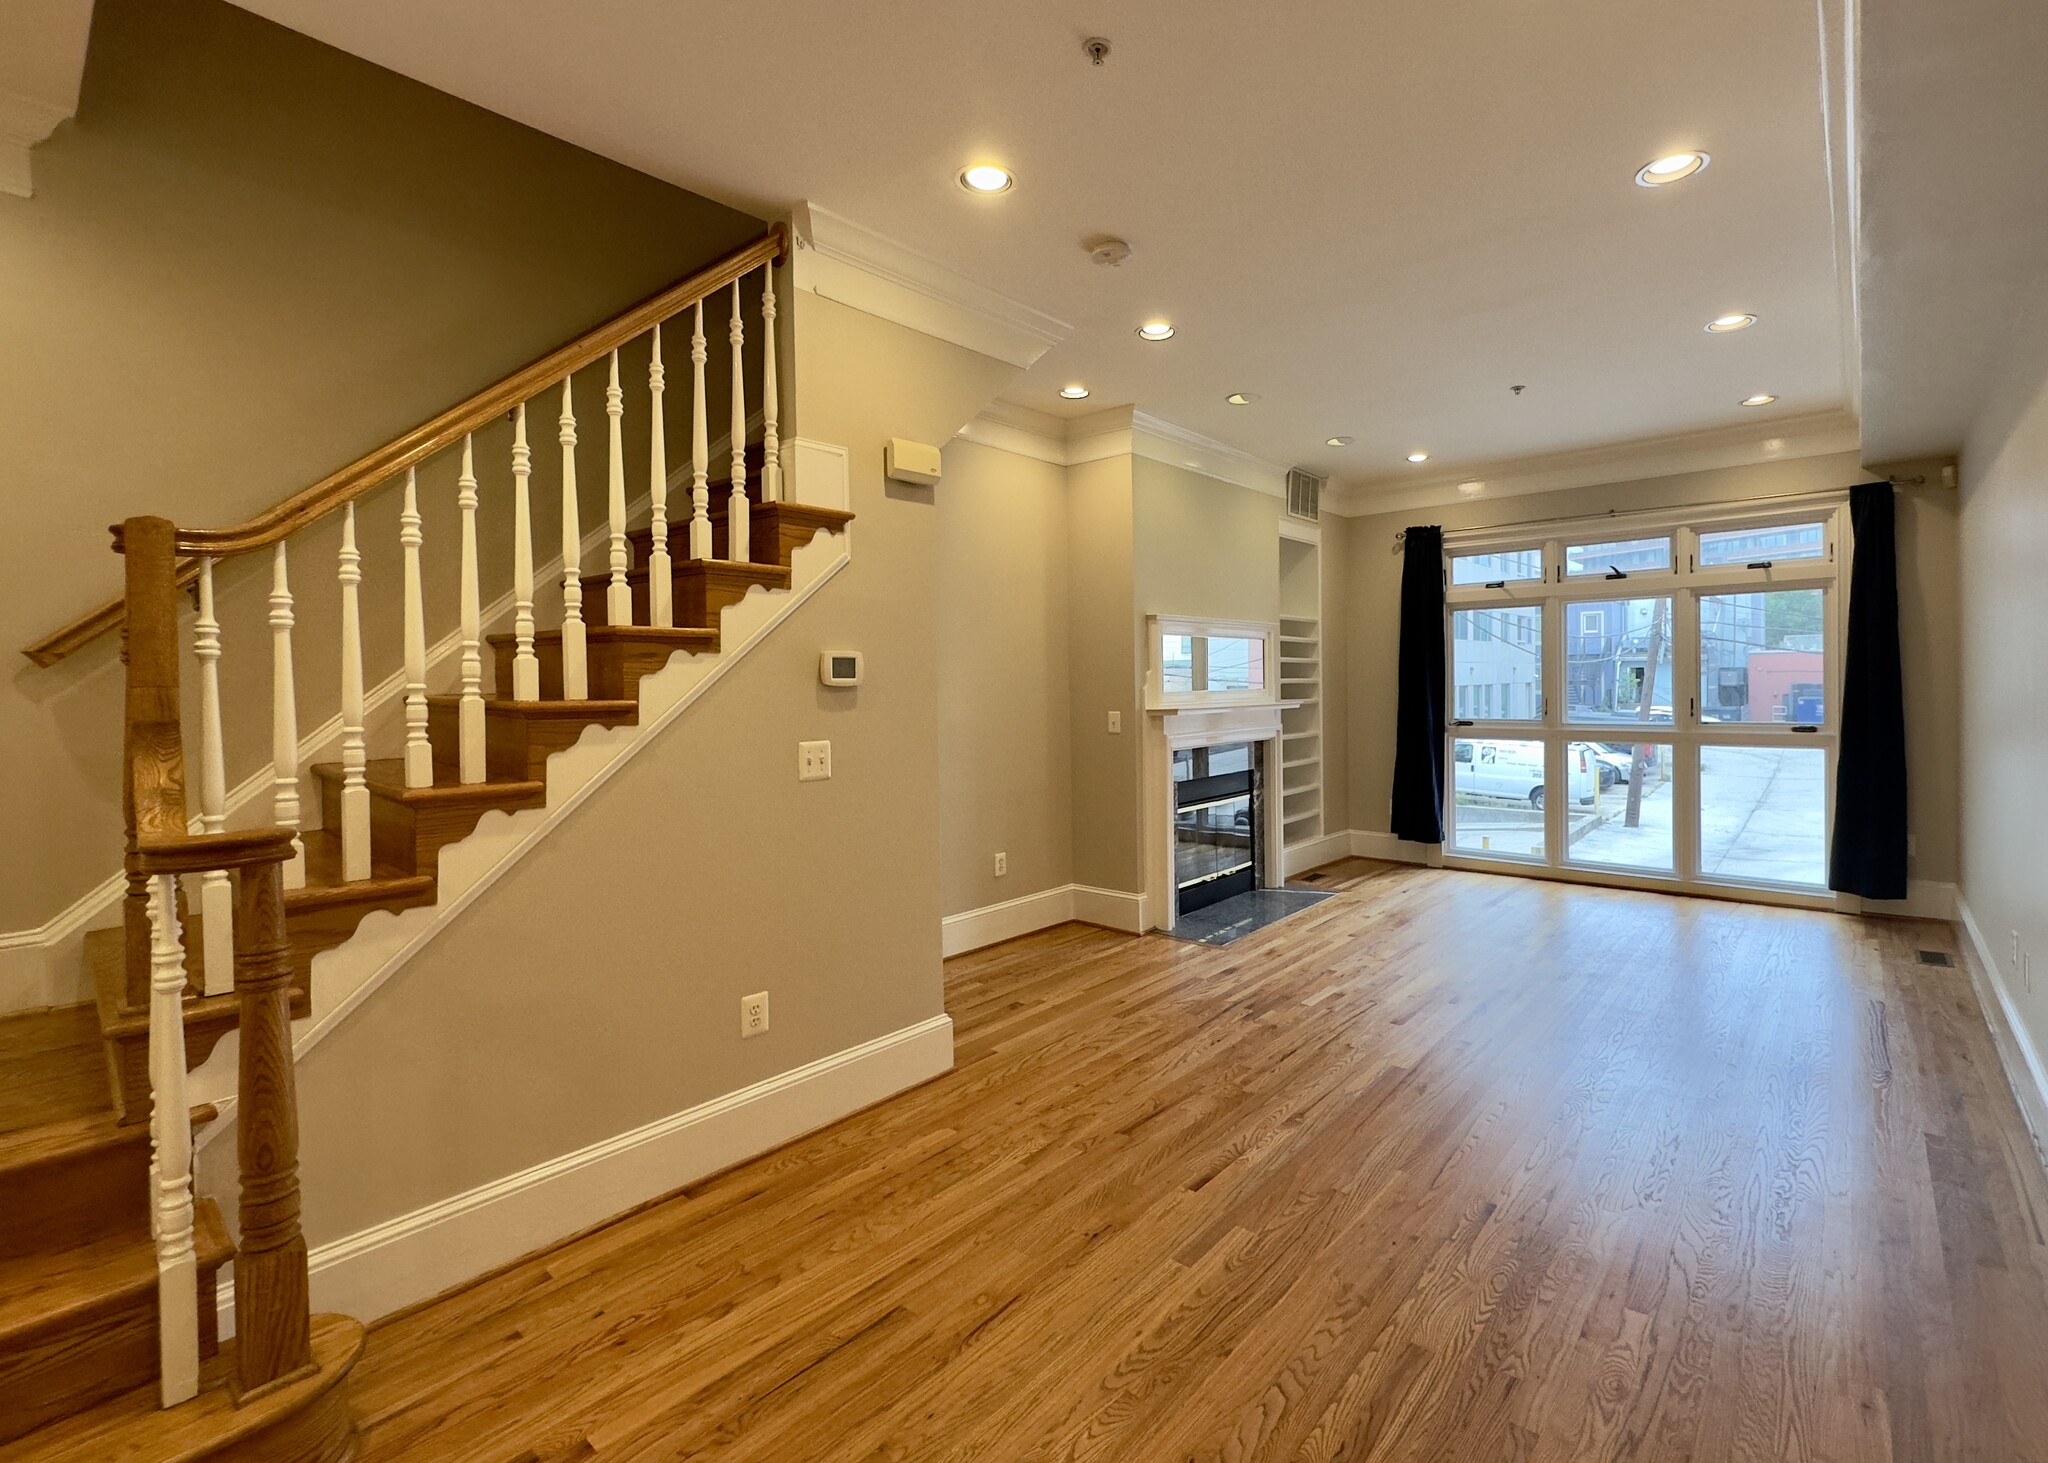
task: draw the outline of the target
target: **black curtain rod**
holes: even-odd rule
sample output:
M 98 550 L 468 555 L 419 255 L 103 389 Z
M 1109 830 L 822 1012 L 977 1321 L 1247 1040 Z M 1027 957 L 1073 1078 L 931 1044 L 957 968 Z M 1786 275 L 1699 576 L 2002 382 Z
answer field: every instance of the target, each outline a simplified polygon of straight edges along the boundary
M 1446 532 L 1489 532 L 1497 530 L 1544 525 L 1559 522 L 1574 522 L 1603 517 L 1611 518 L 1653 510 L 1610 508 L 1603 511 L 1560 519 L 1557 515 L 1514 521 L 1476 525 L 1469 529 L 1453 529 Z M 1696 505 L 1702 508 L 1740 507 L 1747 504 L 1819 497 L 1830 491 L 1848 492 L 1849 489 L 1808 491 L 1770 495 L 1754 498 Z M 1885 482 L 1895 486 L 1922 486 L 1926 480 L 1923 475 L 1872 480 Z M 1406 528 L 1395 533 L 1395 544 L 1404 543 Z

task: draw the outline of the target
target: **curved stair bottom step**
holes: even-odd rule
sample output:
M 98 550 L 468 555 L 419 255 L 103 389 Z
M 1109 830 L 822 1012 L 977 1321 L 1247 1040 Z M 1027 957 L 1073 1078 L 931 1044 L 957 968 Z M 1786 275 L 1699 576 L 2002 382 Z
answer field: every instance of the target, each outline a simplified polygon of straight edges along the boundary
M 239 1463 L 344 1463 L 355 1455 L 356 1434 L 345 1381 L 364 1348 L 364 1327 L 350 1317 L 320 1314 L 311 1321 L 315 1373 L 236 1407 L 225 1382 L 232 1369 L 232 1343 L 204 1369 L 200 1396 L 173 1409 L 160 1409 L 154 1386 L 138 1389 L 0 1447 L 0 1463 Z

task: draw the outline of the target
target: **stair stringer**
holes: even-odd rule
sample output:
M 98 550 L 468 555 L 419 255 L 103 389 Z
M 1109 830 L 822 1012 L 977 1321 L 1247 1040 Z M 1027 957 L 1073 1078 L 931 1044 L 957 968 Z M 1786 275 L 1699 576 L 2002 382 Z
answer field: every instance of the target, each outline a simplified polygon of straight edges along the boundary
M 750 589 L 742 600 L 721 610 L 721 649 L 715 653 L 677 652 L 662 670 L 643 678 L 639 685 L 640 714 L 636 726 L 587 727 L 575 745 L 548 757 L 546 807 L 513 812 L 489 811 L 467 837 L 440 850 L 436 903 L 396 912 L 377 909 L 366 916 L 350 938 L 315 957 L 312 966 L 313 1009 L 309 1017 L 294 1023 L 294 1057 L 299 1059 L 352 1013 L 612 776 L 833 577 L 851 560 L 851 524 L 838 533 L 822 531 L 791 555 L 789 590 Z M 212 1103 L 220 1114 L 195 1140 L 201 1147 L 227 1128 L 236 1104 L 238 1033 L 229 1032 L 187 1082 L 193 1104 Z

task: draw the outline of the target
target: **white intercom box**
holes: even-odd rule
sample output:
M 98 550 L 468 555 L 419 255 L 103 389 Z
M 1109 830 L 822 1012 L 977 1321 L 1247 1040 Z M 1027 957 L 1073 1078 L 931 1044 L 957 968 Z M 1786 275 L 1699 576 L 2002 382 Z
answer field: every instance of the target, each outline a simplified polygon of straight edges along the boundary
M 885 446 L 885 474 L 891 480 L 915 486 L 929 487 L 936 485 L 940 478 L 941 461 L 940 450 L 932 445 L 892 437 Z

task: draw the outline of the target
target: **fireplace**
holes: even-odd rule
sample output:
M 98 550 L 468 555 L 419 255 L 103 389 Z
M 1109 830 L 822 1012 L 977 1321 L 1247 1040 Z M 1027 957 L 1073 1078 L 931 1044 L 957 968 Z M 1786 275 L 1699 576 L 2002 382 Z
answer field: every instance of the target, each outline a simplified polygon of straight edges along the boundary
M 1173 869 L 1175 911 L 1182 916 L 1259 886 L 1262 814 L 1256 750 L 1252 742 L 1175 749 L 1171 754 L 1174 795 Z

